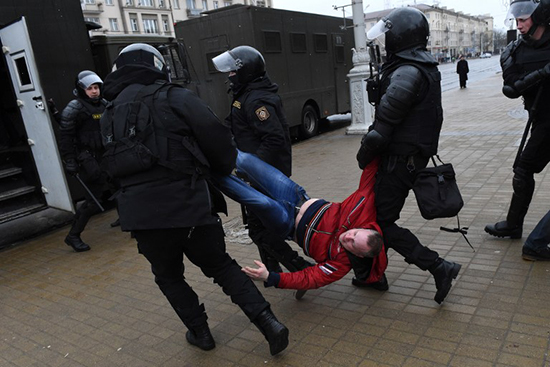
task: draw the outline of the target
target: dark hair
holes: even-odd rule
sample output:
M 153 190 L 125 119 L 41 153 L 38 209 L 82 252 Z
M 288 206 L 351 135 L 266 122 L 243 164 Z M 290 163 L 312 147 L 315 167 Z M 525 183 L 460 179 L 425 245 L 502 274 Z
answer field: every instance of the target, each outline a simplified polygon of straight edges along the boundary
M 375 230 L 372 230 L 368 233 L 370 233 L 368 237 L 368 244 L 370 248 L 370 250 L 366 251 L 364 254 L 365 257 L 373 258 L 377 256 L 380 252 L 382 250 L 383 244 L 383 238 L 381 234 Z

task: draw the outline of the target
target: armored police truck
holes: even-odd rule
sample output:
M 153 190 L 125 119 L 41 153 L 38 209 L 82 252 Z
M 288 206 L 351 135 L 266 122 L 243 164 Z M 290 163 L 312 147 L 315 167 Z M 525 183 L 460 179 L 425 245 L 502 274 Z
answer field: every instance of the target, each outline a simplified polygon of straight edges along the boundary
M 235 5 L 206 12 L 200 17 L 179 22 L 175 25 L 176 39 L 185 46 L 188 62 L 190 77 L 189 87 L 208 103 L 221 119 L 228 115 L 231 99 L 227 92 L 227 76 L 217 71 L 212 64 L 212 58 L 231 48 L 241 45 L 249 45 L 260 51 L 265 58 L 267 71 L 272 81 L 279 85 L 279 91 L 291 128 L 305 139 L 318 134 L 319 120 L 333 114 L 344 113 L 350 111 L 349 86 L 347 80 L 347 74 L 352 66 L 353 35 L 350 20 L 334 17 L 269 8 L 240 5 Z

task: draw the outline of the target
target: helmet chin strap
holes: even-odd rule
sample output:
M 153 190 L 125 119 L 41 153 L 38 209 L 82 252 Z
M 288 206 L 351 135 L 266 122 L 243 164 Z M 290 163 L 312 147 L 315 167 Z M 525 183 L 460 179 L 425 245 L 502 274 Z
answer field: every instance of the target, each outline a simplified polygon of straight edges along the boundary
M 526 34 L 523 35 L 523 39 L 526 41 L 530 41 L 533 35 L 537 29 L 539 25 L 540 24 L 533 24 Z

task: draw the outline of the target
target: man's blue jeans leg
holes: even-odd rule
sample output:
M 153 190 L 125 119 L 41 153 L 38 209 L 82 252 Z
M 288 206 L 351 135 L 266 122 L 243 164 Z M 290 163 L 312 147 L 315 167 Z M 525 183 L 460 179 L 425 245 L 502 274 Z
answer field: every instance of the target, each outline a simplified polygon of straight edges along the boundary
M 550 210 L 539 222 L 530 234 L 525 242 L 524 247 L 534 250 L 543 248 L 547 247 L 550 243 Z
M 294 230 L 295 209 L 302 201 L 308 199 L 304 189 L 291 180 L 278 170 L 251 154 L 239 151 L 237 159 L 237 171 L 245 175 L 250 182 L 262 192 L 256 190 L 242 180 L 232 175 L 226 176 L 213 175 L 213 181 L 222 192 L 232 199 L 246 206 L 258 216 L 266 228 L 275 233 L 280 234 L 282 238 L 288 238 Z

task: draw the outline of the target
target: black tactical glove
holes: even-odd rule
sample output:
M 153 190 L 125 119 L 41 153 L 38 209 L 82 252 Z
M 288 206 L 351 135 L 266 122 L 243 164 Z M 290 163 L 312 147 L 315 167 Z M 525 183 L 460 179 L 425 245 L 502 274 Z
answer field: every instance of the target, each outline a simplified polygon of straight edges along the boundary
M 65 160 L 65 168 L 68 174 L 75 175 L 78 173 L 79 169 L 79 167 L 77 161 L 74 159 L 73 158 Z
M 369 148 L 369 147 L 365 142 L 367 135 L 368 134 L 365 134 L 362 139 L 361 144 L 361 146 L 356 156 L 358 163 L 360 169 L 363 170 L 377 155 L 375 151 Z

